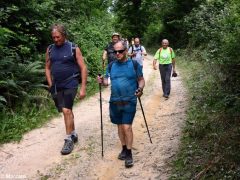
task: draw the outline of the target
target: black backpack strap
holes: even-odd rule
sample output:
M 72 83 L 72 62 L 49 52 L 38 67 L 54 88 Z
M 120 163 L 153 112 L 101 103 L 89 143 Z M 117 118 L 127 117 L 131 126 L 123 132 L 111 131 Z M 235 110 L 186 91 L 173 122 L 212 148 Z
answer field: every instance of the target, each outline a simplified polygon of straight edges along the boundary
M 54 45 L 55 44 L 52 44 L 48 46 L 48 53 L 50 61 L 51 61 L 51 51 Z
M 71 47 L 72 55 L 74 58 L 76 65 L 78 66 L 76 54 L 76 50 L 78 46 L 76 46 L 78 45 L 71 42 L 69 43 L 71 43 Z M 79 72 L 74 74 L 72 77 L 73 78 L 78 78 L 79 79 L 79 83 L 81 83 L 82 82 L 81 77 L 81 73 L 79 68 Z
M 140 43 L 140 47 L 141 55 L 142 57 L 142 47 Z
M 138 62 L 135 60 L 131 60 L 133 64 L 134 70 L 136 74 L 136 78 L 138 75 L 137 74 Z M 108 65 L 108 73 L 110 74 L 113 63 L 117 61 L 113 61 L 109 63 L 111 64 Z
M 137 89 L 139 85 L 138 82 L 138 73 L 137 75 L 138 62 L 135 60 L 131 60 L 133 64 L 135 73 L 136 75 Z
M 108 66 L 108 73 L 110 74 L 112 66 L 115 61 L 111 61 Z
M 112 44 L 113 43 L 109 42 L 106 50 L 108 55 L 111 54 L 110 48 L 111 49 L 112 48 L 112 46 L 111 48 Z
M 74 56 L 75 62 L 77 62 L 76 53 L 76 48 L 79 47 L 75 44 L 71 42 L 70 41 L 71 45 L 71 49 L 73 58 Z
M 128 50 L 131 48 L 131 53 L 132 55 L 134 50 L 133 49 L 133 45 L 131 45 Z M 129 58 L 132 59 L 132 56 Z

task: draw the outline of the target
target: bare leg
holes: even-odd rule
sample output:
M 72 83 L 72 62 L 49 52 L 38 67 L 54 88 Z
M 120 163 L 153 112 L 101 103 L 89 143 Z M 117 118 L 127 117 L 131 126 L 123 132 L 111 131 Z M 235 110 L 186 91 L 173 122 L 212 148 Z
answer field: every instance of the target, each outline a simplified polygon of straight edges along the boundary
M 133 140 L 133 136 L 132 125 L 128 124 L 121 125 L 123 126 L 123 127 L 125 138 L 126 143 L 127 147 L 127 149 L 132 149 Z
M 72 111 L 71 110 L 72 114 L 72 122 L 73 120 L 72 127 L 72 131 L 76 130 L 75 129 L 74 119 L 74 115 Z
M 74 118 L 72 111 L 72 110 L 64 108 L 62 109 L 63 111 L 64 119 L 65 123 L 66 133 L 68 135 L 72 134 L 71 133 L 74 129 L 74 123 L 73 116 Z
M 126 145 L 125 135 L 124 132 L 123 125 L 118 125 L 118 132 L 119 138 L 121 142 L 122 146 Z

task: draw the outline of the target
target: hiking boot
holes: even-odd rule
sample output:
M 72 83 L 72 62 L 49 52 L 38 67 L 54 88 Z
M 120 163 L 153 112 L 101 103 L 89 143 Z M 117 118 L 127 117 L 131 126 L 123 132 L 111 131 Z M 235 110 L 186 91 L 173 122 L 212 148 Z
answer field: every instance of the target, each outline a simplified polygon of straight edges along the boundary
M 74 143 L 77 143 L 78 141 L 78 135 L 76 135 L 78 134 L 74 135 L 72 133 L 71 138 Z
M 72 152 L 74 145 L 73 141 L 68 139 L 65 139 L 65 142 L 63 147 L 61 151 L 61 154 L 64 155 L 70 154 Z
M 123 149 L 119 155 L 118 154 L 118 159 L 121 160 L 125 160 L 126 158 L 126 150 Z
M 128 168 L 132 167 L 134 165 L 132 155 L 128 155 L 125 159 L 125 167 Z
M 163 96 L 165 99 L 166 101 L 169 97 L 169 95 L 163 95 Z

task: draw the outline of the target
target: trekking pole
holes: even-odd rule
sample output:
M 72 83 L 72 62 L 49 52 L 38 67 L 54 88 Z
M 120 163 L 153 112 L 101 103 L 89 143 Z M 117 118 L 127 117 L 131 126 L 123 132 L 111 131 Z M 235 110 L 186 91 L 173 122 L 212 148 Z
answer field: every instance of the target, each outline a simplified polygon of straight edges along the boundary
M 103 128 L 102 113 L 102 98 L 101 87 L 101 83 L 99 83 L 99 87 L 100 97 L 100 111 L 101 125 L 101 138 L 102 152 L 102 158 L 104 156 L 103 149 Z M 98 76 L 101 76 L 101 74 L 98 74 Z
M 144 119 L 147 130 L 150 141 L 152 143 L 151 137 L 150 134 L 147 123 L 145 116 L 145 115 L 142 105 L 140 97 L 138 97 L 138 98 L 141 108 Z

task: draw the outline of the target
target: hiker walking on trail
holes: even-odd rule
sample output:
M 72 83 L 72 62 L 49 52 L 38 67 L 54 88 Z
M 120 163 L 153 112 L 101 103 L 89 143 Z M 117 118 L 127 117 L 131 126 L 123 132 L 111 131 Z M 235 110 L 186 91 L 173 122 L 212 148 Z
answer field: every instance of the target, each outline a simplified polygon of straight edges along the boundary
M 60 153 L 64 155 L 71 153 L 74 147 L 74 143 L 78 141 L 78 136 L 75 130 L 74 119 L 74 115 L 72 111 L 73 104 L 75 97 L 77 93 L 79 83 L 79 79 L 81 76 L 81 87 L 78 95 L 81 100 L 86 96 L 86 91 L 87 69 L 82 56 L 80 48 L 71 42 L 66 39 L 67 34 L 64 26 L 59 24 L 54 24 L 51 29 L 51 35 L 54 43 L 47 48 L 46 54 L 45 73 L 48 84 L 52 97 L 59 112 L 63 112 L 66 131 L 65 143 Z
M 156 70 L 157 70 L 157 65 L 156 67 L 157 60 L 159 63 L 159 69 L 162 83 L 163 97 L 165 97 L 167 99 L 169 98 L 171 87 L 171 76 L 172 70 L 173 68 L 173 73 L 176 74 L 175 65 L 175 54 L 172 48 L 171 47 L 167 47 L 169 46 L 169 42 L 167 39 L 163 39 L 162 42 L 162 46 L 160 49 L 159 48 L 155 54 L 153 64 L 153 69 Z
M 114 52 L 114 47 L 113 47 L 115 43 L 118 43 L 116 42 L 120 41 L 120 34 L 116 33 L 113 33 L 112 36 L 112 42 L 109 43 L 105 48 L 103 52 L 102 59 L 103 63 L 101 64 L 103 64 L 103 68 L 105 67 L 106 61 L 107 59 L 108 64 L 113 61 L 117 59 L 116 58 Z
M 118 125 L 118 133 L 120 141 L 122 146 L 122 150 L 118 156 L 118 159 L 125 160 L 125 165 L 127 168 L 133 166 L 132 148 L 133 140 L 133 136 L 132 125 L 134 117 L 136 112 L 137 98 L 141 96 L 145 83 L 142 71 L 142 67 L 135 61 L 133 61 L 129 58 L 127 58 L 127 49 L 125 43 L 120 41 L 114 45 L 114 52 L 116 56 L 117 60 L 109 64 L 104 79 L 102 77 L 98 77 L 98 82 L 108 86 L 108 79 L 110 76 L 111 82 L 111 92 L 109 109 L 110 111 L 110 118 L 112 123 Z
M 139 38 L 135 38 L 134 40 L 134 44 L 130 46 L 128 52 L 128 56 L 131 57 L 132 60 L 136 60 L 142 67 L 143 65 L 144 56 L 147 56 L 146 49 L 145 51 L 144 45 L 143 47 L 140 43 L 140 39 Z

